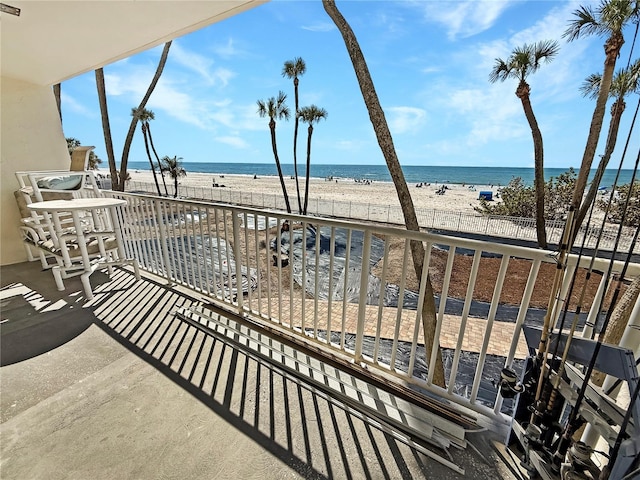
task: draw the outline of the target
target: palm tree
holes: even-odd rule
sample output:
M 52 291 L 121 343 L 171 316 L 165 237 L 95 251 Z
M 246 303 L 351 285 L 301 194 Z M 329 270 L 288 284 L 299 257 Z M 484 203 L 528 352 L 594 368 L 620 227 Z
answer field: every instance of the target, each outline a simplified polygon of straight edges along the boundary
M 285 102 L 286 100 L 286 94 L 280 90 L 277 98 L 271 97 L 267 101 L 257 100 L 258 109 L 258 113 L 261 118 L 268 116 L 270 118 L 269 125 L 271 137 L 272 148 L 284 198 L 286 206 L 287 212 L 291 214 L 291 209 L 283 174 L 277 150 L 276 135 L 276 119 L 283 119 L 288 120 L 290 113 L 289 109 Z
M 337 8 L 334 0 L 322 0 L 324 8 L 327 13 L 341 33 L 354 68 L 367 110 L 379 144 L 394 184 L 403 213 L 407 230 L 419 231 L 419 226 L 412 198 L 396 153 L 392 138 L 382 109 L 365 59 L 353 30 Z M 425 299 L 421 310 L 425 340 L 425 346 L 427 357 L 431 357 L 431 348 L 434 343 L 436 328 L 436 313 L 434 293 L 430 278 L 427 274 L 425 289 Z M 415 272 L 418 279 L 422 278 L 422 273 L 425 256 L 425 250 L 421 241 L 411 241 L 410 246 Z M 440 386 L 445 386 L 441 352 L 438 347 L 435 364 L 429 366 L 433 373 L 433 383 Z
M 298 95 L 299 76 L 303 75 L 306 71 L 306 65 L 304 61 L 301 57 L 297 57 L 292 60 L 286 61 L 282 71 L 282 75 L 287 78 L 292 79 L 294 84 L 295 108 L 295 116 L 293 148 L 293 155 L 294 173 L 298 200 L 299 212 L 303 212 L 301 201 L 297 165 L 297 141 L 299 122 L 299 93 Z
M 311 105 L 300 109 L 297 116 L 304 122 L 308 124 L 307 154 L 306 161 L 305 197 L 302 213 L 306 215 L 307 213 L 309 191 L 310 171 L 311 161 L 310 163 L 311 153 L 311 141 L 313 130 L 313 124 L 327 117 L 327 111 L 314 105 Z
M 174 197 L 177 198 L 178 196 L 178 188 L 179 184 L 178 179 L 187 175 L 186 171 L 183 167 L 181 162 L 183 158 L 175 156 L 171 158 L 167 156 L 163 156 L 160 162 L 162 171 L 166 171 L 169 175 L 174 181 Z
M 148 139 L 147 135 L 148 127 L 148 122 L 149 118 L 153 119 L 153 112 L 144 108 L 132 108 L 131 113 L 132 117 L 137 118 L 141 125 L 141 129 L 143 136 L 146 151 L 153 175 L 155 183 L 157 188 L 158 196 L 162 196 L 160 189 L 159 183 L 157 177 L 155 167 L 150 153 Z
M 146 105 L 159 80 L 167 60 L 170 47 L 172 42 L 170 41 L 165 43 L 157 69 L 144 97 L 139 104 L 138 109 L 143 109 Z M 133 115 L 127 135 L 125 139 L 120 167 L 120 173 L 119 178 L 126 179 L 127 175 L 128 157 L 138 118 Z M 120 185 L 121 190 L 124 190 L 124 180 Z
M 96 84 L 101 114 L 101 118 L 109 168 L 111 181 L 112 189 L 116 191 L 124 191 L 127 175 L 121 177 L 116 166 L 109 118 L 103 68 L 95 69 Z
M 639 19 L 640 13 L 640 3 L 636 0 L 601 0 L 600 4 L 594 9 L 589 6 L 582 6 L 574 12 L 574 18 L 563 35 L 570 42 L 583 36 L 594 35 L 607 37 L 604 46 L 605 55 L 604 68 L 587 140 L 572 200 L 571 208 L 574 212 L 579 209 L 596 150 L 601 130 L 607 102 L 617 59 L 624 42 L 623 30 L 627 25 Z
M 168 192 L 167 187 L 164 176 L 164 170 L 162 169 L 161 160 L 158 155 L 153 142 L 151 132 L 149 120 L 154 120 L 155 116 L 154 112 L 150 110 L 147 110 L 148 114 L 147 118 L 145 122 L 146 130 L 151 148 L 157 161 L 161 176 L 164 188 L 165 193 L 168 197 Z
M 587 194 L 583 201 L 577 214 L 573 233 L 574 239 L 588 211 L 594 201 L 605 170 L 615 148 L 621 117 L 626 107 L 624 98 L 627 94 L 635 92 L 640 93 L 640 59 L 638 59 L 627 68 L 619 69 L 612 81 L 609 96 L 615 99 L 610 109 L 611 119 L 604 151 Z M 592 74 L 584 81 L 580 90 L 584 96 L 588 96 L 593 99 L 597 98 L 602 78 L 601 74 Z
M 77 147 L 81 146 L 81 141 L 73 137 L 66 137 L 66 140 L 69 156 Z
M 530 102 L 530 87 L 526 80 L 528 76 L 538 70 L 543 60 L 548 63 L 558 54 L 559 46 L 557 42 L 547 40 L 532 44 L 528 44 L 515 48 L 506 61 L 498 58 L 489 77 L 489 81 L 493 83 L 511 78 L 517 79 L 519 81 L 515 94 L 521 100 L 524 112 L 532 133 L 534 148 L 534 186 L 536 197 L 536 226 L 538 245 L 542 248 L 546 248 L 547 244 L 545 224 L 545 190 L 543 144 L 542 136 Z

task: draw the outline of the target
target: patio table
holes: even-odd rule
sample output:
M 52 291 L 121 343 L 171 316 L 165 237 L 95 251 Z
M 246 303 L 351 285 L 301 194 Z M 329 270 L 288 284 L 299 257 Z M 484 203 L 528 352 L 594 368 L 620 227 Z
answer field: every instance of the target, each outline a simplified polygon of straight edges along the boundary
M 126 200 L 106 197 L 100 198 L 80 198 L 65 200 L 54 200 L 31 203 L 26 207 L 43 215 L 52 240 L 62 259 L 52 270 L 59 292 L 65 289 L 63 279 L 80 275 L 87 299 L 93 299 L 93 294 L 89 279 L 90 275 L 100 267 L 107 266 L 110 270 L 112 266 L 128 264 L 134 267 L 136 278 L 140 278 L 137 260 L 126 258 L 122 233 L 116 209 L 127 204 Z M 99 254 L 92 259 L 88 248 L 93 242 L 97 242 Z M 60 216 L 72 216 L 73 228 L 69 228 L 68 224 L 63 227 Z

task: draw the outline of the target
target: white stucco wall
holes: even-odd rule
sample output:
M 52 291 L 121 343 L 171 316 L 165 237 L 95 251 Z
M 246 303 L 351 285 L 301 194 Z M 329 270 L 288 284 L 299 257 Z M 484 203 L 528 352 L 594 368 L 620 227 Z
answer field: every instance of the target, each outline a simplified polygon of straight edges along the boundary
M 8 78 L 2 77 L 0 81 L 0 195 L 0 266 L 25 261 L 27 257 L 18 232 L 19 216 L 13 192 L 19 187 L 14 172 L 22 170 L 43 170 L 68 169 L 70 163 L 65 140 L 58 114 L 54 96 L 50 86 L 40 86 Z

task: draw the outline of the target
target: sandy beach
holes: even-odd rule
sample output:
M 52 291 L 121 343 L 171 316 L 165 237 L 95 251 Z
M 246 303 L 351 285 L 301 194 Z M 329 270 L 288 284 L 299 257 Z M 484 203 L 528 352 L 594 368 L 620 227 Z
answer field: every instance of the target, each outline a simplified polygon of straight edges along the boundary
M 348 179 L 329 180 L 314 178 L 310 180 L 309 199 L 333 200 L 348 202 L 381 205 L 399 205 L 394 185 L 390 182 L 381 182 L 363 183 Z M 478 197 L 480 191 L 492 191 L 495 200 L 497 186 L 447 184 L 443 194 L 436 194 L 443 184 L 424 184 L 420 187 L 410 183 L 409 188 L 416 208 L 455 212 L 474 213 L 474 207 L 480 204 Z M 255 178 L 248 175 L 240 175 L 197 173 L 189 173 L 179 180 L 180 186 L 221 188 L 238 191 L 282 196 L 280 183 L 277 176 L 267 176 Z M 132 181 L 154 184 L 152 172 L 143 170 L 131 170 L 130 175 Z M 295 180 L 287 177 L 285 183 L 293 209 L 297 203 Z M 304 178 L 300 178 L 301 195 L 304 199 Z M 173 185 L 173 180 L 166 176 L 167 185 Z M 99 173 L 108 174 L 103 168 Z M 212 185 L 218 183 L 218 187 Z

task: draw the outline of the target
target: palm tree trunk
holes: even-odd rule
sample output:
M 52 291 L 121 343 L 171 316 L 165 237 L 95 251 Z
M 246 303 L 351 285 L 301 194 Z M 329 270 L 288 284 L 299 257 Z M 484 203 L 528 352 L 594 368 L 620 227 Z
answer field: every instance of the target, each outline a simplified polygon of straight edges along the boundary
M 283 193 L 287 211 L 287 213 L 291 213 L 291 209 L 283 174 L 277 151 L 276 134 L 275 127 L 275 121 L 271 120 L 269 125 L 271 133 L 272 148 L 279 177 Z
M 103 68 L 95 70 L 96 83 L 101 114 L 103 131 L 110 173 L 112 187 L 112 190 L 119 191 L 124 191 L 126 177 L 119 177 L 115 162 L 115 157 L 110 127 L 107 103 Z
M 615 148 L 621 118 L 626 106 L 625 101 L 621 98 L 612 104 L 611 113 L 611 119 L 604 154 L 601 158 L 597 168 L 589 190 L 578 212 L 575 223 L 575 227 L 573 233 L 573 239 L 575 239 L 581 225 L 597 194 L 598 189 L 608 163 Z
M 572 209 L 577 212 L 582 202 L 583 195 L 586 185 L 597 146 L 601 130 L 607 102 L 614 73 L 617 58 L 624 41 L 620 32 L 612 34 L 605 44 L 605 58 L 604 69 L 593 115 L 580 169 L 577 178 L 571 205 Z M 575 228 L 579 228 L 579 224 L 575 223 Z
M 155 169 L 154 164 L 151 157 L 147 136 L 147 131 L 145 126 L 143 123 L 142 130 L 145 147 L 153 175 L 155 183 L 157 188 L 158 196 L 161 196 L 160 188 Z
M 304 207 L 303 210 L 303 214 L 307 215 L 308 201 L 309 192 L 310 174 L 310 167 L 311 163 L 310 159 L 311 149 L 311 142 L 313 130 L 313 126 L 309 124 L 308 131 L 307 149 L 306 168 L 305 191 Z
M 168 196 L 168 191 L 163 170 L 162 167 L 160 159 L 156 151 L 152 138 L 149 122 L 148 121 L 146 126 L 147 130 L 148 135 L 151 148 L 156 158 L 161 176 L 166 196 Z
M 165 44 L 159 63 L 154 76 L 145 94 L 138 107 L 138 110 L 143 109 L 146 105 L 159 80 L 165 66 L 169 51 L 172 42 L 170 41 Z M 129 152 L 138 120 L 137 116 L 133 116 L 131 122 L 124 144 L 120 168 L 120 177 L 122 179 L 122 187 L 124 187 L 124 179 L 127 178 L 127 169 Z
M 306 206 L 303 211 L 300 193 L 299 181 L 297 165 L 297 141 L 299 125 L 299 119 L 298 115 L 299 109 L 298 81 L 297 76 L 294 80 L 295 109 L 294 135 L 293 146 L 293 154 L 294 172 L 297 195 L 299 210 L 300 213 L 306 213 Z M 307 179 L 308 177 L 308 169 L 307 171 Z M 306 203 L 306 196 L 305 198 L 305 205 Z
M 178 196 L 178 188 L 179 184 L 177 175 L 174 179 L 174 198 L 177 198 Z
M 545 191 L 544 166 L 543 139 L 535 116 L 530 102 L 529 91 L 529 87 L 525 82 L 521 82 L 521 84 L 518 88 L 517 94 L 521 101 L 523 106 L 524 112 L 530 127 L 532 135 L 534 147 L 534 185 L 536 200 L 536 229 L 538 245 L 541 248 L 547 248 L 547 242 L 545 222 Z
M 391 135 L 364 57 L 354 33 L 349 25 L 337 8 L 334 0 L 323 0 L 323 7 L 341 33 L 352 62 L 364 100 L 368 110 L 371 122 L 394 184 L 404 216 L 406 228 L 413 231 L 419 231 L 419 225 L 410 193 L 394 147 Z M 422 315 L 426 354 L 429 359 L 434 342 L 439 351 L 439 344 L 435 342 L 436 320 L 435 300 L 430 279 L 427 274 L 426 283 L 425 298 L 422 308 Z M 422 272 L 425 253 L 424 245 L 418 241 L 411 241 L 410 245 L 414 267 L 418 279 L 422 278 Z M 433 383 L 445 388 L 444 371 L 441 354 L 438 352 L 435 365 L 428 365 L 433 372 Z

